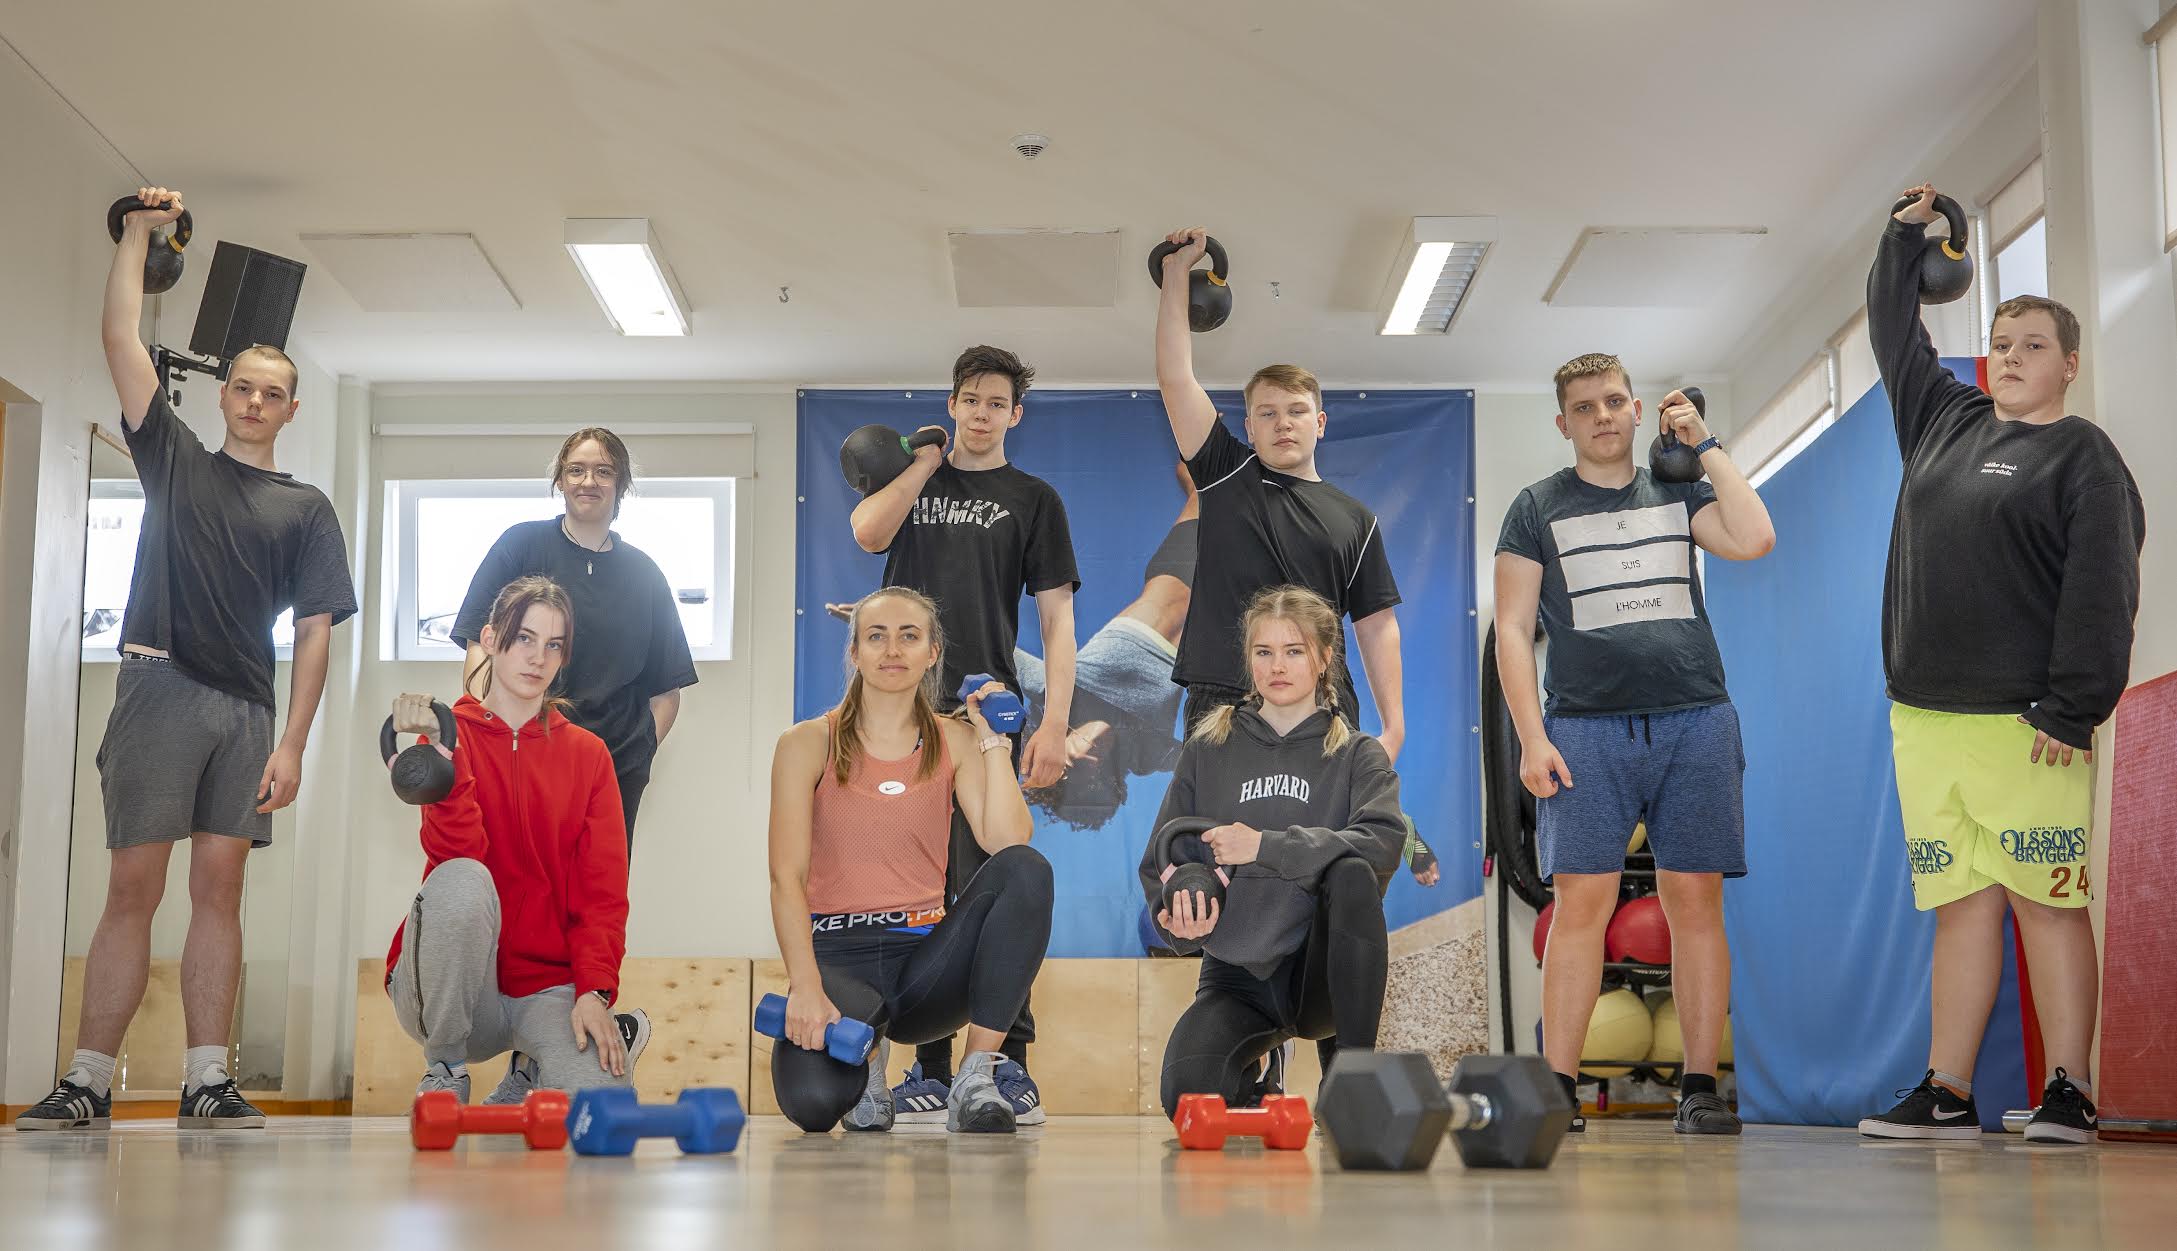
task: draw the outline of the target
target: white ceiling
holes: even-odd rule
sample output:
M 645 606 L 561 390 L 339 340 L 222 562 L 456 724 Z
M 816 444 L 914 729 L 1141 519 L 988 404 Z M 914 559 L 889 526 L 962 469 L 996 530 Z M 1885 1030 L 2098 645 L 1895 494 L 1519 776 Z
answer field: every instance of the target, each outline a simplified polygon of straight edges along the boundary
M 302 233 L 357 231 L 473 232 L 522 308 L 488 315 L 367 313 L 322 269 L 307 283 L 293 341 L 329 369 L 374 380 L 669 379 L 855 384 L 941 379 L 960 346 L 983 340 L 1015 347 L 1051 382 L 1134 383 L 1149 377 L 1153 297 L 1140 257 L 1166 229 L 1204 223 L 1231 249 L 1237 309 L 1227 327 L 1197 340 L 1204 376 L 1230 382 L 1273 358 L 1310 363 L 1333 385 L 1423 383 L 1534 387 L 1578 351 L 1618 350 L 1651 377 L 1714 371 L 1889 193 L 2031 45 L 2033 0 L 1575 0 L 1250 3 L 1246 0 L 732 4 L 686 0 L 379 0 L 358 4 L 0 0 L 0 32 L 147 176 L 186 191 L 202 241 L 224 237 L 311 261 Z M 1765 226 L 1746 268 L 1700 309 L 1550 308 L 1542 295 L 1586 226 Z M 1123 230 L 1117 308 L 1007 310 L 954 307 L 947 230 L 1027 226 Z M 648 215 L 696 313 L 692 338 L 630 341 L 610 332 L 560 243 L 563 217 Z M 1410 216 L 1496 215 L 1500 237 L 1450 338 L 1379 339 L 1374 309 Z M 1023 130 L 1048 135 L 1050 150 L 1025 163 L 1008 142 Z

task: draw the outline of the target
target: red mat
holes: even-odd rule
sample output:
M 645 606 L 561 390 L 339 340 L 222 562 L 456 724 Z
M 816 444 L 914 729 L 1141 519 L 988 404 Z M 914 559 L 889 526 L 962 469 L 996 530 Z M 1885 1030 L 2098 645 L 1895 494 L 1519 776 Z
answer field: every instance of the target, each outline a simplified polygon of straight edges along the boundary
M 2172 915 L 2177 909 L 2177 673 L 2131 688 L 2122 699 L 2114 717 L 2115 755 L 2108 839 L 2109 865 L 2102 887 L 2106 908 L 2099 1070 L 2096 1075 L 2098 1109 L 2104 1120 L 2177 1120 L 2177 928 Z M 2104 1130 L 2102 1136 L 2177 1141 L 2177 1135 L 2133 1135 Z

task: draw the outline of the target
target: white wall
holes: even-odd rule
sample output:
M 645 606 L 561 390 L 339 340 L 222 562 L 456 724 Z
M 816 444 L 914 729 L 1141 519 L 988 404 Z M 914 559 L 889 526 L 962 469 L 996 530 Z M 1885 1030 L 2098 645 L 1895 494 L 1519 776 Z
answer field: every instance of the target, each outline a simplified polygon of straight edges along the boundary
M 1728 366 L 1740 424 L 1725 426 L 1728 435 L 1742 432 L 1744 423 L 1787 384 L 1865 304 L 1866 276 L 1892 202 L 1889 191 L 1867 204 L 1847 238 L 1799 288 L 1778 293 L 1777 313 L 1734 355 Z M 1922 160 L 1891 172 L 1896 191 L 1926 178 L 1972 213 L 2040 155 L 2042 136 L 2038 79 L 2031 64 L 1992 84 L 1985 106 L 1930 146 Z M 1980 350 L 1979 286 L 1958 302 L 1923 310 L 1938 349 L 1947 355 L 1978 355 Z

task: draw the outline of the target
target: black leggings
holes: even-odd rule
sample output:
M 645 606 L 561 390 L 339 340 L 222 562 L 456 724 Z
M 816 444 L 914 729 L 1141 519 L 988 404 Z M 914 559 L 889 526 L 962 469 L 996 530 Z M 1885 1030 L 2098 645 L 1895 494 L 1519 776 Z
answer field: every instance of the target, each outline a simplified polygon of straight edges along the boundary
M 949 1036 L 967 1024 L 1002 1031 L 1013 1025 L 1021 1012 L 1048 945 L 1053 905 L 1053 877 L 1047 860 L 1029 845 L 1004 847 L 983 865 L 932 931 L 922 936 L 874 929 L 816 937 L 815 950 L 826 994 L 844 1017 L 867 1021 L 887 1038 L 910 1044 Z M 772 1049 L 772 1081 L 781 1112 L 806 1132 L 826 1133 L 861 1099 L 868 1077 L 868 1063 L 848 1064 L 780 1040 Z
M 1196 997 L 1175 1026 L 1164 1055 L 1160 1094 L 1166 1116 L 1174 1114 L 1182 1093 L 1215 1093 L 1236 1104 L 1253 1099 L 1257 1060 L 1289 1039 L 1334 1040 L 1338 1050 L 1372 1050 L 1376 1044 L 1387 978 L 1389 940 L 1376 871 L 1364 860 L 1350 856 L 1334 861 L 1318 887 L 1315 923 L 1302 949 L 1287 958 L 1265 979 L 1210 956 L 1204 956 Z

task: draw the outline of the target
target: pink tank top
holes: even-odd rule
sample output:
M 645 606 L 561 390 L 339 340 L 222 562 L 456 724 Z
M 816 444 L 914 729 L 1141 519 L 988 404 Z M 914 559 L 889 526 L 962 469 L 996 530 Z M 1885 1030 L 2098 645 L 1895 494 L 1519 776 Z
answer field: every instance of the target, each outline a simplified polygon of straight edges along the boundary
M 937 766 L 926 779 L 916 780 L 927 744 L 899 761 L 876 760 L 865 751 L 852 767 L 848 782 L 841 786 L 828 760 L 814 792 L 806 899 L 813 915 L 865 912 L 942 911 L 953 807 L 953 771 L 941 733 Z M 826 713 L 827 728 L 834 724 L 833 714 Z

